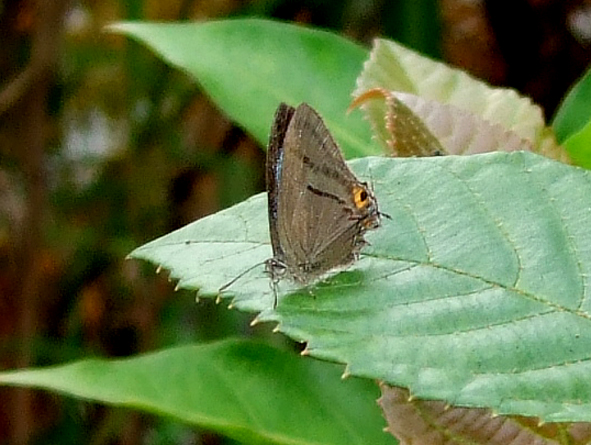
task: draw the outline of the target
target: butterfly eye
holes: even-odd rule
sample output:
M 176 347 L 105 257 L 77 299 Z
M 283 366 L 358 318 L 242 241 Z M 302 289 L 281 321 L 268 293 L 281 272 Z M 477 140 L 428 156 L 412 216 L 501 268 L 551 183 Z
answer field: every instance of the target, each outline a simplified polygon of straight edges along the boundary
M 369 194 L 368 193 L 364 188 L 358 186 L 354 188 L 354 200 L 355 204 L 358 209 L 365 207 L 368 205 Z

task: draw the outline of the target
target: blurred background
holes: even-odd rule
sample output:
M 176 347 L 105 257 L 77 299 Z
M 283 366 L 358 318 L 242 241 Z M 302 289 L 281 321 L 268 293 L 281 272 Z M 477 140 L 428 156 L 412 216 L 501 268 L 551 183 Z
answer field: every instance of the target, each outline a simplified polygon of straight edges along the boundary
M 151 266 L 124 259 L 133 248 L 196 219 L 226 207 L 264 190 L 264 151 L 219 111 L 187 76 L 168 67 L 146 49 L 122 37 L 103 33 L 103 26 L 120 20 L 207 20 L 239 16 L 269 17 L 333 30 L 367 46 L 378 36 L 390 37 L 419 51 L 464 69 L 493 84 L 514 87 L 543 107 L 549 120 L 569 86 L 583 73 L 591 60 L 591 0 L 327 0 L 323 1 L 255 0 L 127 0 L 0 0 L 0 361 L 2 369 L 56 364 L 88 356 L 120 357 L 194 341 L 207 341 L 232 335 L 267 336 L 274 342 L 283 341 L 280 335 L 268 335 L 272 326 L 248 327 L 251 317 L 206 300 L 195 303 L 195 293 L 176 292 L 164 273 L 158 276 Z M 208 444 L 231 443 L 225 439 L 151 416 L 86 403 L 52 394 L 0 388 L 0 444 L 48 443 L 141 444 L 163 443 Z

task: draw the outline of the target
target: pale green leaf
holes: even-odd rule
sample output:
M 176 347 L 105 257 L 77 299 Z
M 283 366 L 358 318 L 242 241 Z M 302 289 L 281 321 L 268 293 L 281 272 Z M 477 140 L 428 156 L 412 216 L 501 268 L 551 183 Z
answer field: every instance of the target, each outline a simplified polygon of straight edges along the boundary
M 379 379 L 408 388 L 414 396 L 444 400 L 455 405 L 489 407 L 496 413 L 535 415 L 546 421 L 591 420 L 591 241 L 588 235 L 591 224 L 591 173 L 527 152 L 424 158 L 369 158 L 351 163 L 358 175 L 373 182 L 381 210 L 392 217 L 383 221 L 383 226 L 365 237 L 370 242 L 355 265 L 307 289 L 297 291 L 285 280 L 280 283 L 279 306 L 272 310 L 273 293 L 262 262 L 270 256 L 265 198 L 262 194 L 232 208 L 203 219 L 141 247 L 130 255 L 167 267 L 181 287 L 215 295 L 219 288 L 244 272 L 224 293 L 235 297 L 234 306 L 260 312 L 260 320 L 277 320 L 281 331 L 308 344 L 307 350 L 312 356 L 346 363 L 351 374 Z

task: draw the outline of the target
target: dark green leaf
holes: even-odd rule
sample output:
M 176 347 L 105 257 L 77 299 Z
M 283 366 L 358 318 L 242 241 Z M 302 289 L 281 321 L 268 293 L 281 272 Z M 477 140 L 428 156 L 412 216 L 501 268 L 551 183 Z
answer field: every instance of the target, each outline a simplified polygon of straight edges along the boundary
M 94 401 L 152 412 L 215 431 L 246 443 L 291 444 L 383 444 L 394 443 L 393 439 L 382 432 L 384 421 L 375 402 L 380 390 L 371 382 L 353 378 L 344 382 L 338 377 L 342 371 L 340 366 L 307 360 L 262 344 L 244 341 L 231 340 L 207 345 L 185 346 L 124 360 L 88 360 L 55 367 L 0 373 L 0 384 L 40 388 Z
M 236 122 L 240 124 L 262 144 L 266 146 L 270 124 L 275 110 L 281 100 L 292 105 L 307 102 L 319 111 L 330 126 L 336 139 L 341 145 L 346 156 L 351 157 L 381 153 L 380 147 L 372 141 L 369 127 L 357 112 L 343 119 L 350 102 L 356 79 L 368 54 L 366 50 L 348 40 L 333 34 L 304 27 L 256 19 L 241 19 L 214 22 L 178 24 L 123 23 L 110 26 L 110 30 L 123 33 L 143 42 L 168 62 L 193 76 L 218 105 Z
M 564 145 L 576 165 L 589 169 L 591 169 L 591 120 L 578 132 L 569 137 L 564 143 Z
M 591 120 L 591 69 L 589 69 L 585 75 L 576 83 L 563 100 L 553 120 L 552 124 L 558 139 L 561 143 L 583 129 Z

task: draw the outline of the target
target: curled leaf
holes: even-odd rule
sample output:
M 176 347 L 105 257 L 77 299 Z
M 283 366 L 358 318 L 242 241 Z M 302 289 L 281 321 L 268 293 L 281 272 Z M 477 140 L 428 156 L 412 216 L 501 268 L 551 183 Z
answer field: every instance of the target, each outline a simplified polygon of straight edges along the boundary
M 509 143 L 508 151 L 521 148 L 513 148 L 525 144 L 525 148 L 563 162 L 569 162 L 568 154 L 556 143 L 552 130 L 546 126 L 541 108 L 531 102 L 529 98 L 520 96 L 512 89 L 494 88 L 462 71 L 422 56 L 392 41 L 376 39 L 370 57 L 357 81 L 355 97 L 361 96 L 373 89 L 395 92 L 396 98 L 402 101 L 421 119 L 433 113 L 439 119 L 447 114 L 451 117 L 446 125 L 447 142 L 428 122 L 423 122 L 449 153 L 474 153 L 490 151 Z M 374 127 L 381 127 L 385 115 L 379 113 L 379 107 L 373 100 L 365 111 Z M 425 102 L 421 105 L 412 105 L 398 93 L 407 93 L 419 97 Z M 482 141 L 490 137 L 494 138 L 489 148 Z M 378 128 L 378 139 L 385 140 L 383 136 Z M 394 113 L 401 107 L 396 105 Z M 417 157 L 423 154 L 413 152 Z M 375 111 L 370 107 L 378 107 Z

